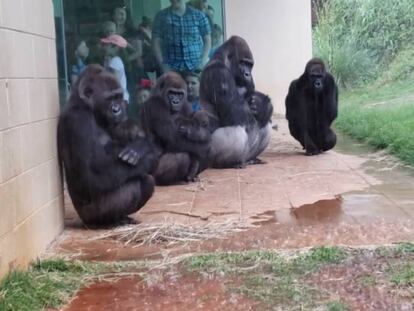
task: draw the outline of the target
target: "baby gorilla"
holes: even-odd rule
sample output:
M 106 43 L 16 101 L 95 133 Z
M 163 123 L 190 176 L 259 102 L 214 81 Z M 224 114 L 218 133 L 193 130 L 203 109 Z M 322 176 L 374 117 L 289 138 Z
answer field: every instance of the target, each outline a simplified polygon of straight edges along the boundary
M 140 123 L 147 138 L 154 144 L 157 149 L 159 159 L 157 168 L 154 174 L 157 185 L 169 185 L 180 182 L 194 179 L 199 171 L 192 166 L 194 156 L 202 159 L 206 161 L 207 153 L 209 146 L 209 133 L 204 127 L 207 122 L 199 122 L 203 120 L 197 113 L 195 116 L 187 99 L 187 87 L 185 82 L 179 74 L 172 72 L 167 72 L 158 78 L 154 89 L 150 98 L 145 102 L 140 111 Z
M 186 139 L 195 143 L 199 143 L 198 148 L 194 148 L 190 154 L 190 159 L 191 161 L 189 171 L 187 177 L 187 181 L 196 181 L 199 172 L 201 167 L 205 166 L 204 160 L 208 151 L 208 146 L 207 142 L 211 141 L 211 134 L 208 128 L 209 122 L 208 114 L 204 111 L 201 110 L 196 112 L 190 117 L 180 116 L 175 120 L 178 130 L 179 134 L 186 138 Z
M 135 121 L 127 116 L 127 102 L 122 99 L 123 93 L 116 93 L 112 96 L 113 100 L 106 105 L 96 105 L 94 114 L 100 125 L 106 128 L 112 140 L 120 147 L 124 147 L 138 138 L 142 138 L 145 136 Z M 133 150 L 129 150 L 129 152 L 122 153 L 119 155 L 121 160 L 133 165 L 136 165 L 139 159 L 136 154 L 133 154 Z M 100 140 L 104 146 L 107 142 L 105 135 L 101 135 Z

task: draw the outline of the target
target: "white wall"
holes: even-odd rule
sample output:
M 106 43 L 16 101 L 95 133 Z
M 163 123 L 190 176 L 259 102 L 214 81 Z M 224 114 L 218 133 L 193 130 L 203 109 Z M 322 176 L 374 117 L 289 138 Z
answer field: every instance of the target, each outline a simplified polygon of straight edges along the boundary
M 63 229 L 63 196 L 57 156 L 56 135 L 59 111 L 59 104 L 56 61 L 55 36 L 52 1 L 44 0 L 16 1 L 0 1 L 0 40 L 1 44 L 0 61 L 0 230 L 0 278 L 12 269 L 25 266 L 45 249 Z
M 272 97 L 276 113 L 285 113 L 284 102 L 290 82 L 303 72 L 306 63 L 312 56 L 311 19 L 311 4 L 309 0 L 225 0 L 226 25 L 227 37 L 238 35 L 246 39 L 254 55 L 255 63 L 253 74 L 258 90 L 267 93 Z

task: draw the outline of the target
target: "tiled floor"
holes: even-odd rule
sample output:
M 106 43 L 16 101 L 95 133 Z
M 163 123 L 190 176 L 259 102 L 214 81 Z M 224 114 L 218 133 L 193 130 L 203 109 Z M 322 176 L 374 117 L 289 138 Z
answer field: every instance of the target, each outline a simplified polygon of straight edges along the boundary
M 190 247 L 210 249 L 237 249 L 267 247 L 300 247 L 324 244 L 368 244 L 387 243 L 412 239 L 414 235 L 414 171 L 400 165 L 384 153 L 375 153 L 342 137 L 336 149 L 318 156 L 306 157 L 297 143 L 290 137 L 285 120 L 277 120 L 279 130 L 274 132 L 270 146 L 261 158 L 266 161 L 265 165 L 250 166 L 245 169 L 208 170 L 202 173 L 200 182 L 189 184 L 157 188 L 155 194 L 144 208 L 133 216 L 143 223 L 159 223 L 170 222 L 193 225 L 232 220 L 253 223 L 259 226 L 244 233 L 235 234 L 226 240 L 208 241 Z M 125 257 L 130 259 L 147 254 L 154 254 L 157 248 L 150 247 L 146 250 L 137 248 L 131 250 L 112 241 L 89 241 L 84 237 L 94 237 L 103 231 L 88 231 L 82 227 L 73 210 L 68 202 L 67 215 L 67 229 L 54 250 L 86 257 L 90 254 L 99 259 Z

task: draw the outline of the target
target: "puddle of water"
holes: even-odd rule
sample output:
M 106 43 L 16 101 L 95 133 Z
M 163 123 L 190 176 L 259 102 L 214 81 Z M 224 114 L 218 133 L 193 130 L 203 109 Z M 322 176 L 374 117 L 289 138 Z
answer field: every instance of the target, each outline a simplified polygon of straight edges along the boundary
M 260 219 L 266 218 L 263 220 L 259 220 L 252 223 L 255 225 L 278 224 L 305 225 L 328 222 L 338 222 L 344 215 L 341 207 L 342 203 L 342 198 L 339 196 L 331 200 L 321 200 L 311 204 L 306 204 L 296 208 L 291 208 L 290 210 L 268 211 L 253 218 Z
M 394 156 L 389 154 L 385 151 L 379 151 L 366 144 L 358 142 L 351 138 L 343 135 L 338 135 L 338 143 L 334 150 L 344 154 L 348 154 L 357 156 L 361 156 L 369 159 L 363 164 L 363 168 L 369 173 L 376 177 L 380 178 L 383 182 L 393 184 L 404 184 L 408 181 L 412 186 L 414 181 L 414 168 L 402 163 Z
M 227 292 L 224 284 L 221 280 L 201 278 L 193 275 L 185 275 L 172 277 L 162 278 L 156 281 L 151 285 L 137 277 L 127 278 L 122 278 L 115 282 L 99 282 L 81 290 L 65 311 L 71 311 L 86 310 L 90 311 L 113 310 L 166 310 L 170 311 L 177 310 L 181 311 L 188 310 L 256 310 L 253 308 L 259 304 L 242 296 Z

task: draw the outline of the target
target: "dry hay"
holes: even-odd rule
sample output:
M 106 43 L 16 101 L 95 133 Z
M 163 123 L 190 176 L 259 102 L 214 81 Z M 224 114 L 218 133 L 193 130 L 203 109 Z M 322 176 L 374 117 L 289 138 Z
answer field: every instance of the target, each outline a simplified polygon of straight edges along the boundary
M 123 242 L 126 245 L 132 245 L 137 246 L 159 244 L 163 243 L 169 245 L 179 243 L 200 241 L 217 238 L 224 238 L 227 234 L 245 231 L 246 230 L 251 227 L 247 223 L 240 221 L 229 221 L 225 222 L 212 222 L 202 225 L 193 226 L 178 224 L 167 222 L 162 223 L 146 224 L 142 223 L 137 225 L 126 226 L 112 230 L 92 239 L 92 240 L 111 239 Z

